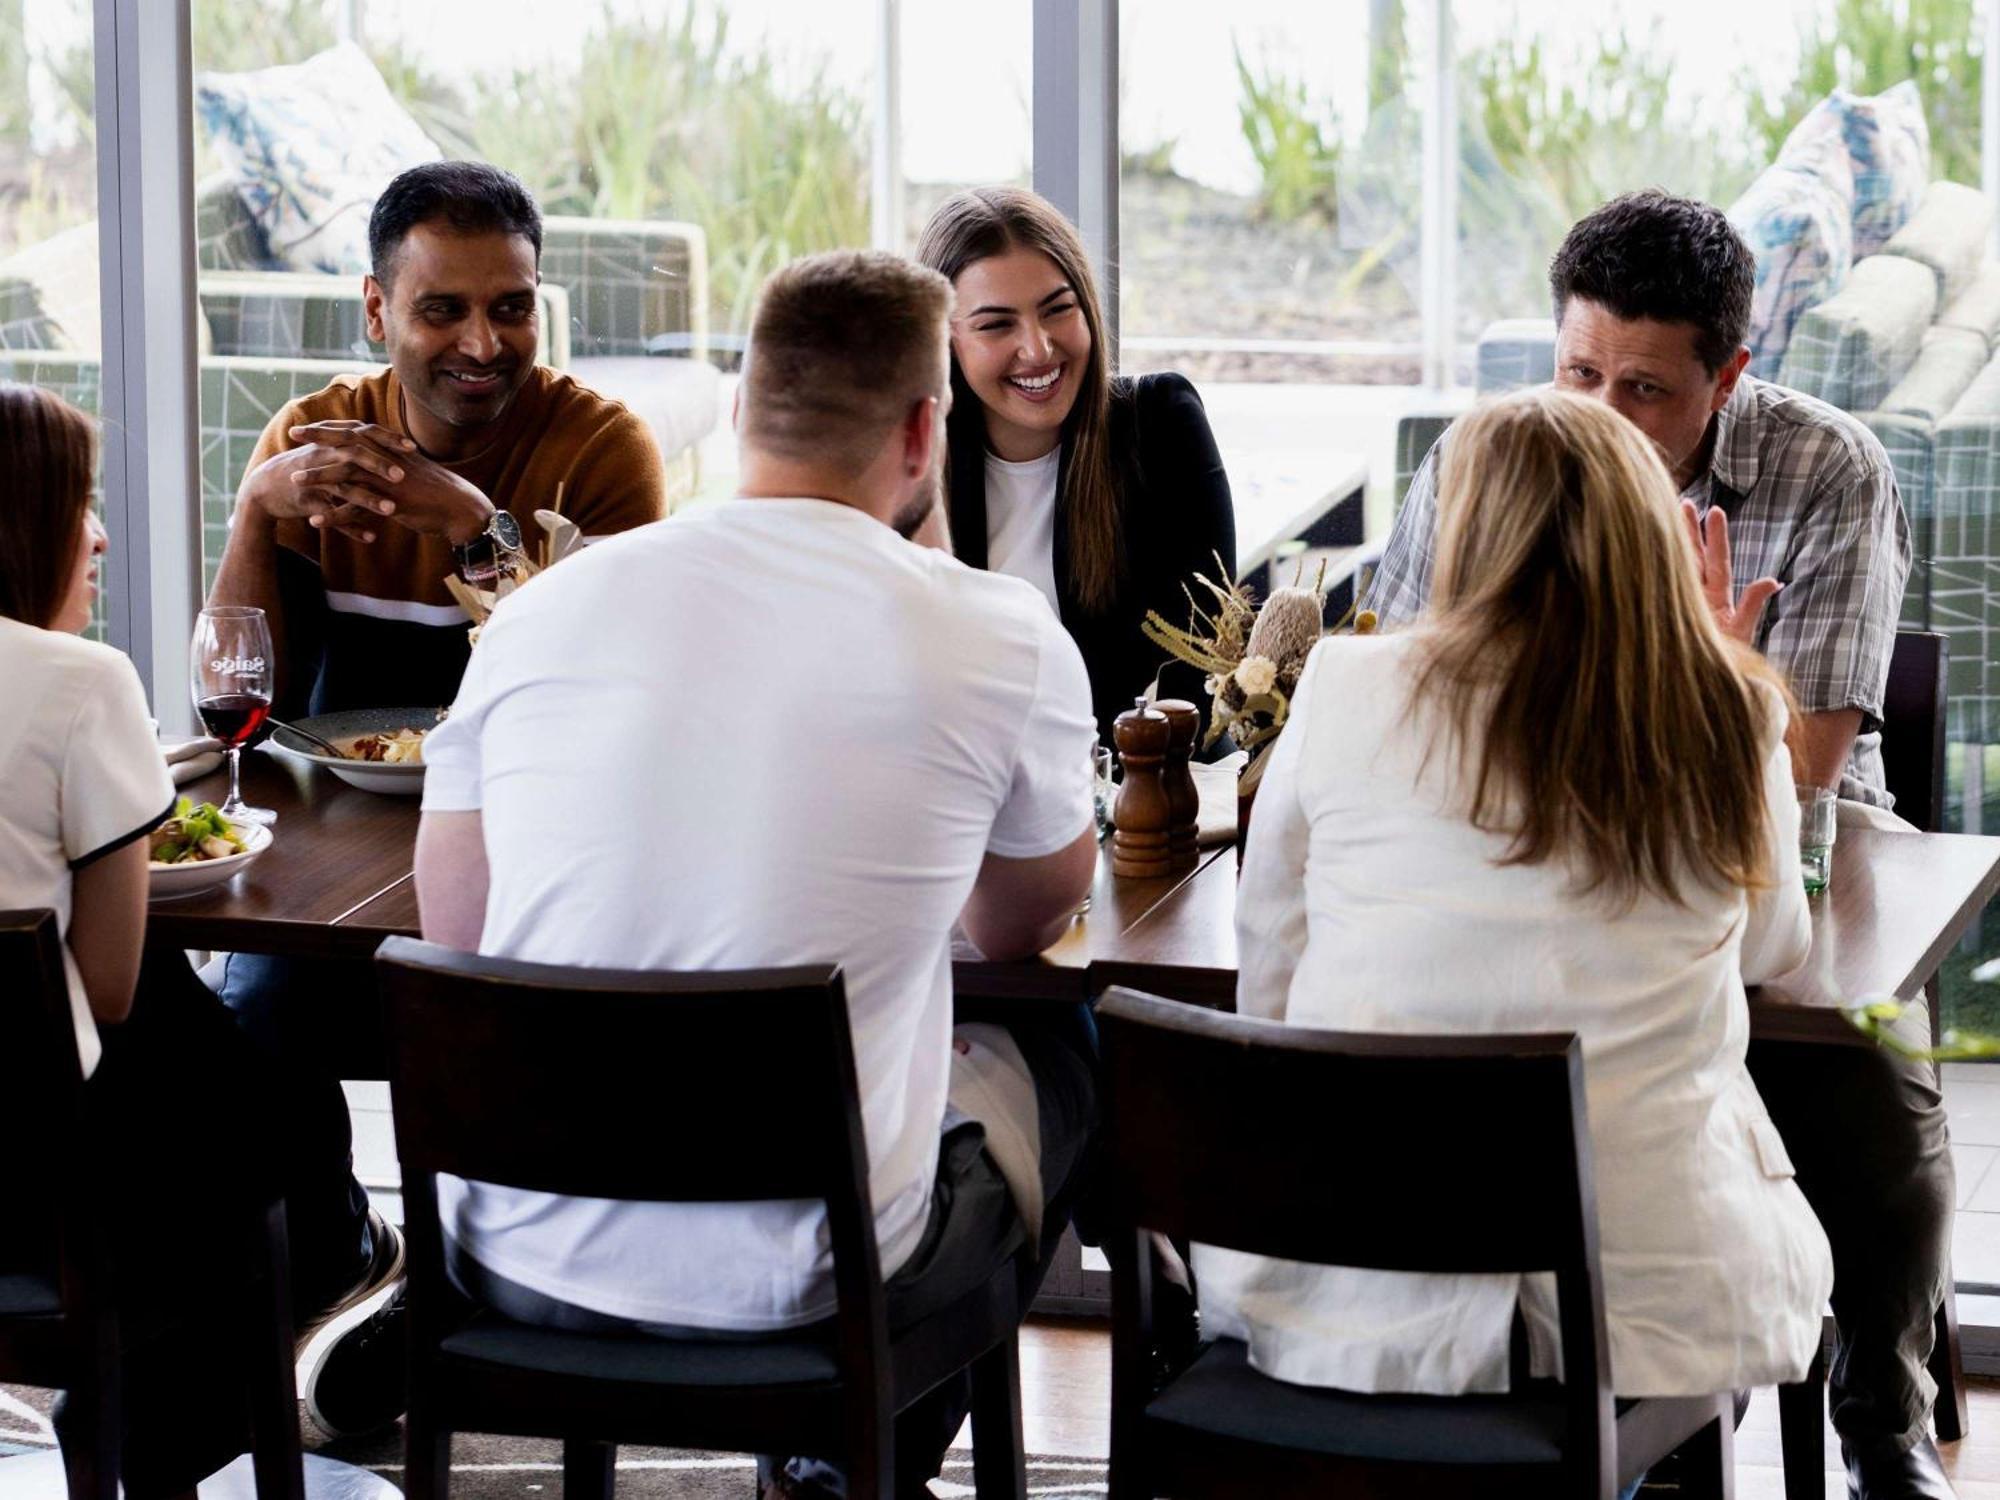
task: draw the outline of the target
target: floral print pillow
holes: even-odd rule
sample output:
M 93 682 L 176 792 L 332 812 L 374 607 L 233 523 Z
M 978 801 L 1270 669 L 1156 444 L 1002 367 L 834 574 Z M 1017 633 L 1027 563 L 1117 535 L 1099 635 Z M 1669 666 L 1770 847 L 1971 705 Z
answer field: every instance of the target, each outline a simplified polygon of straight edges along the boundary
M 1907 80 L 1870 98 L 1837 89 L 1812 109 L 1791 132 L 1780 154 L 1781 162 L 1796 150 L 1819 149 L 1827 141 L 1838 141 L 1849 156 L 1852 173 L 1853 256 L 1858 259 L 1878 252 L 1915 212 L 1930 181 L 1930 146 L 1928 128 L 1915 82 Z
M 1747 343 L 1751 351 L 1750 373 L 1765 380 L 1776 378 L 1797 321 L 1806 309 L 1834 295 L 1844 285 L 1854 254 L 1850 204 L 1853 186 L 1848 154 L 1837 140 L 1821 139 L 1790 148 L 1760 175 L 1728 211 L 1728 218 L 1755 255 L 1756 277 Z
M 238 191 L 283 269 L 354 274 L 369 268 L 367 224 L 375 199 L 391 179 L 409 167 L 440 159 L 442 152 L 395 100 L 374 64 L 358 46 L 344 42 L 299 64 L 236 74 L 204 73 L 197 81 L 197 108 L 214 146 L 237 180 Z

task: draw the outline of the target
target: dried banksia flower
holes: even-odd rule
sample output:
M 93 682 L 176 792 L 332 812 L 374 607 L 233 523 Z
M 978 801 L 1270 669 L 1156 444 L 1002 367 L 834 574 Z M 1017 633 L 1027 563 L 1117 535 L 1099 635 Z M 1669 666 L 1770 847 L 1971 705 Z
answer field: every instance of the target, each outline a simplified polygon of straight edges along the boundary
M 1274 590 L 1259 612 L 1247 646 L 1246 656 L 1263 656 L 1275 664 L 1279 683 L 1287 689 L 1296 682 L 1306 658 L 1323 632 L 1322 597 L 1317 590 L 1300 587 L 1285 587 Z

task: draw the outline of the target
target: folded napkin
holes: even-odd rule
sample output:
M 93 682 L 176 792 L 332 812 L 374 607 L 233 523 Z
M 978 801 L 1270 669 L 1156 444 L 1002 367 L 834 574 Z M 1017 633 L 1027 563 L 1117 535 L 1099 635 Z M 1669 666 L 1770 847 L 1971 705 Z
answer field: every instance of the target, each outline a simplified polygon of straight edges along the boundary
M 1866 828 L 1880 831 L 1909 832 L 1919 831 L 1915 826 L 1893 811 L 1870 804 L 1843 798 L 1836 801 L 1836 828 Z
M 179 787 L 216 771 L 223 761 L 223 747 L 220 741 L 208 736 L 181 742 L 163 743 L 161 748 L 175 785 Z
M 1248 758 L 1241 750 L 1210 764 L 1196 763 L 1191 768 L 1199 796 L 1198 829 L 1198 846 L 1205 847 L 1234 843 L 1238 830 L 1237 783 L 1240 773 Z

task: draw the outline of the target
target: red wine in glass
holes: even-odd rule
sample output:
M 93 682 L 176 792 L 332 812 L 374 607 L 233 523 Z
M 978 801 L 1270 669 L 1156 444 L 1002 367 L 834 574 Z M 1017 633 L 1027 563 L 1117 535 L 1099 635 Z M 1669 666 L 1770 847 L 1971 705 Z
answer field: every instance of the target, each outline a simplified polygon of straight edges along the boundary
M 196 705 L 197 712 L 210 735 L 223 743 L 224 747 L 239 747 L 248 743 L 257 733 L 270 711 L 270 699 L 247 694 L 222 694 L 199 700 Z
M 191 699 L 206 728 L 226 747 L 230 777 L 230 792 L 219 812 L 230 822 L 269 823 L 276 817 L 271 811 L 244 805 L 240 795 L 240 753 L 268 717 L 275 685 L 274 654 L 265 613 L 254 607 L 218 606 L 200 611 L 190 645 Z

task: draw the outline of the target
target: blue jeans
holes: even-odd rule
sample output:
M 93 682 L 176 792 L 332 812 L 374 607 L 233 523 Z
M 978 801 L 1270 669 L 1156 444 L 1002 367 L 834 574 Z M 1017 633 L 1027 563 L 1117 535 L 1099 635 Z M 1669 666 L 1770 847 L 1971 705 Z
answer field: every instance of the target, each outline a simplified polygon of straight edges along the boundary
M 263 955 L 233 954 L 208 966 L 200 977 L 214 990 L 280 1090 L 291 1175 L 286 1188 L 294 1283 L 324 1305 L 352 1285 L 369 1262 L 368 1197 L 352 1174 L 351 1120 L 339 1079 L 381 1075 L 379 1025 L 372 964 L 310 964 Z M 352 1256 L 353 1246 L 361 1246 L 358 1270 Z

